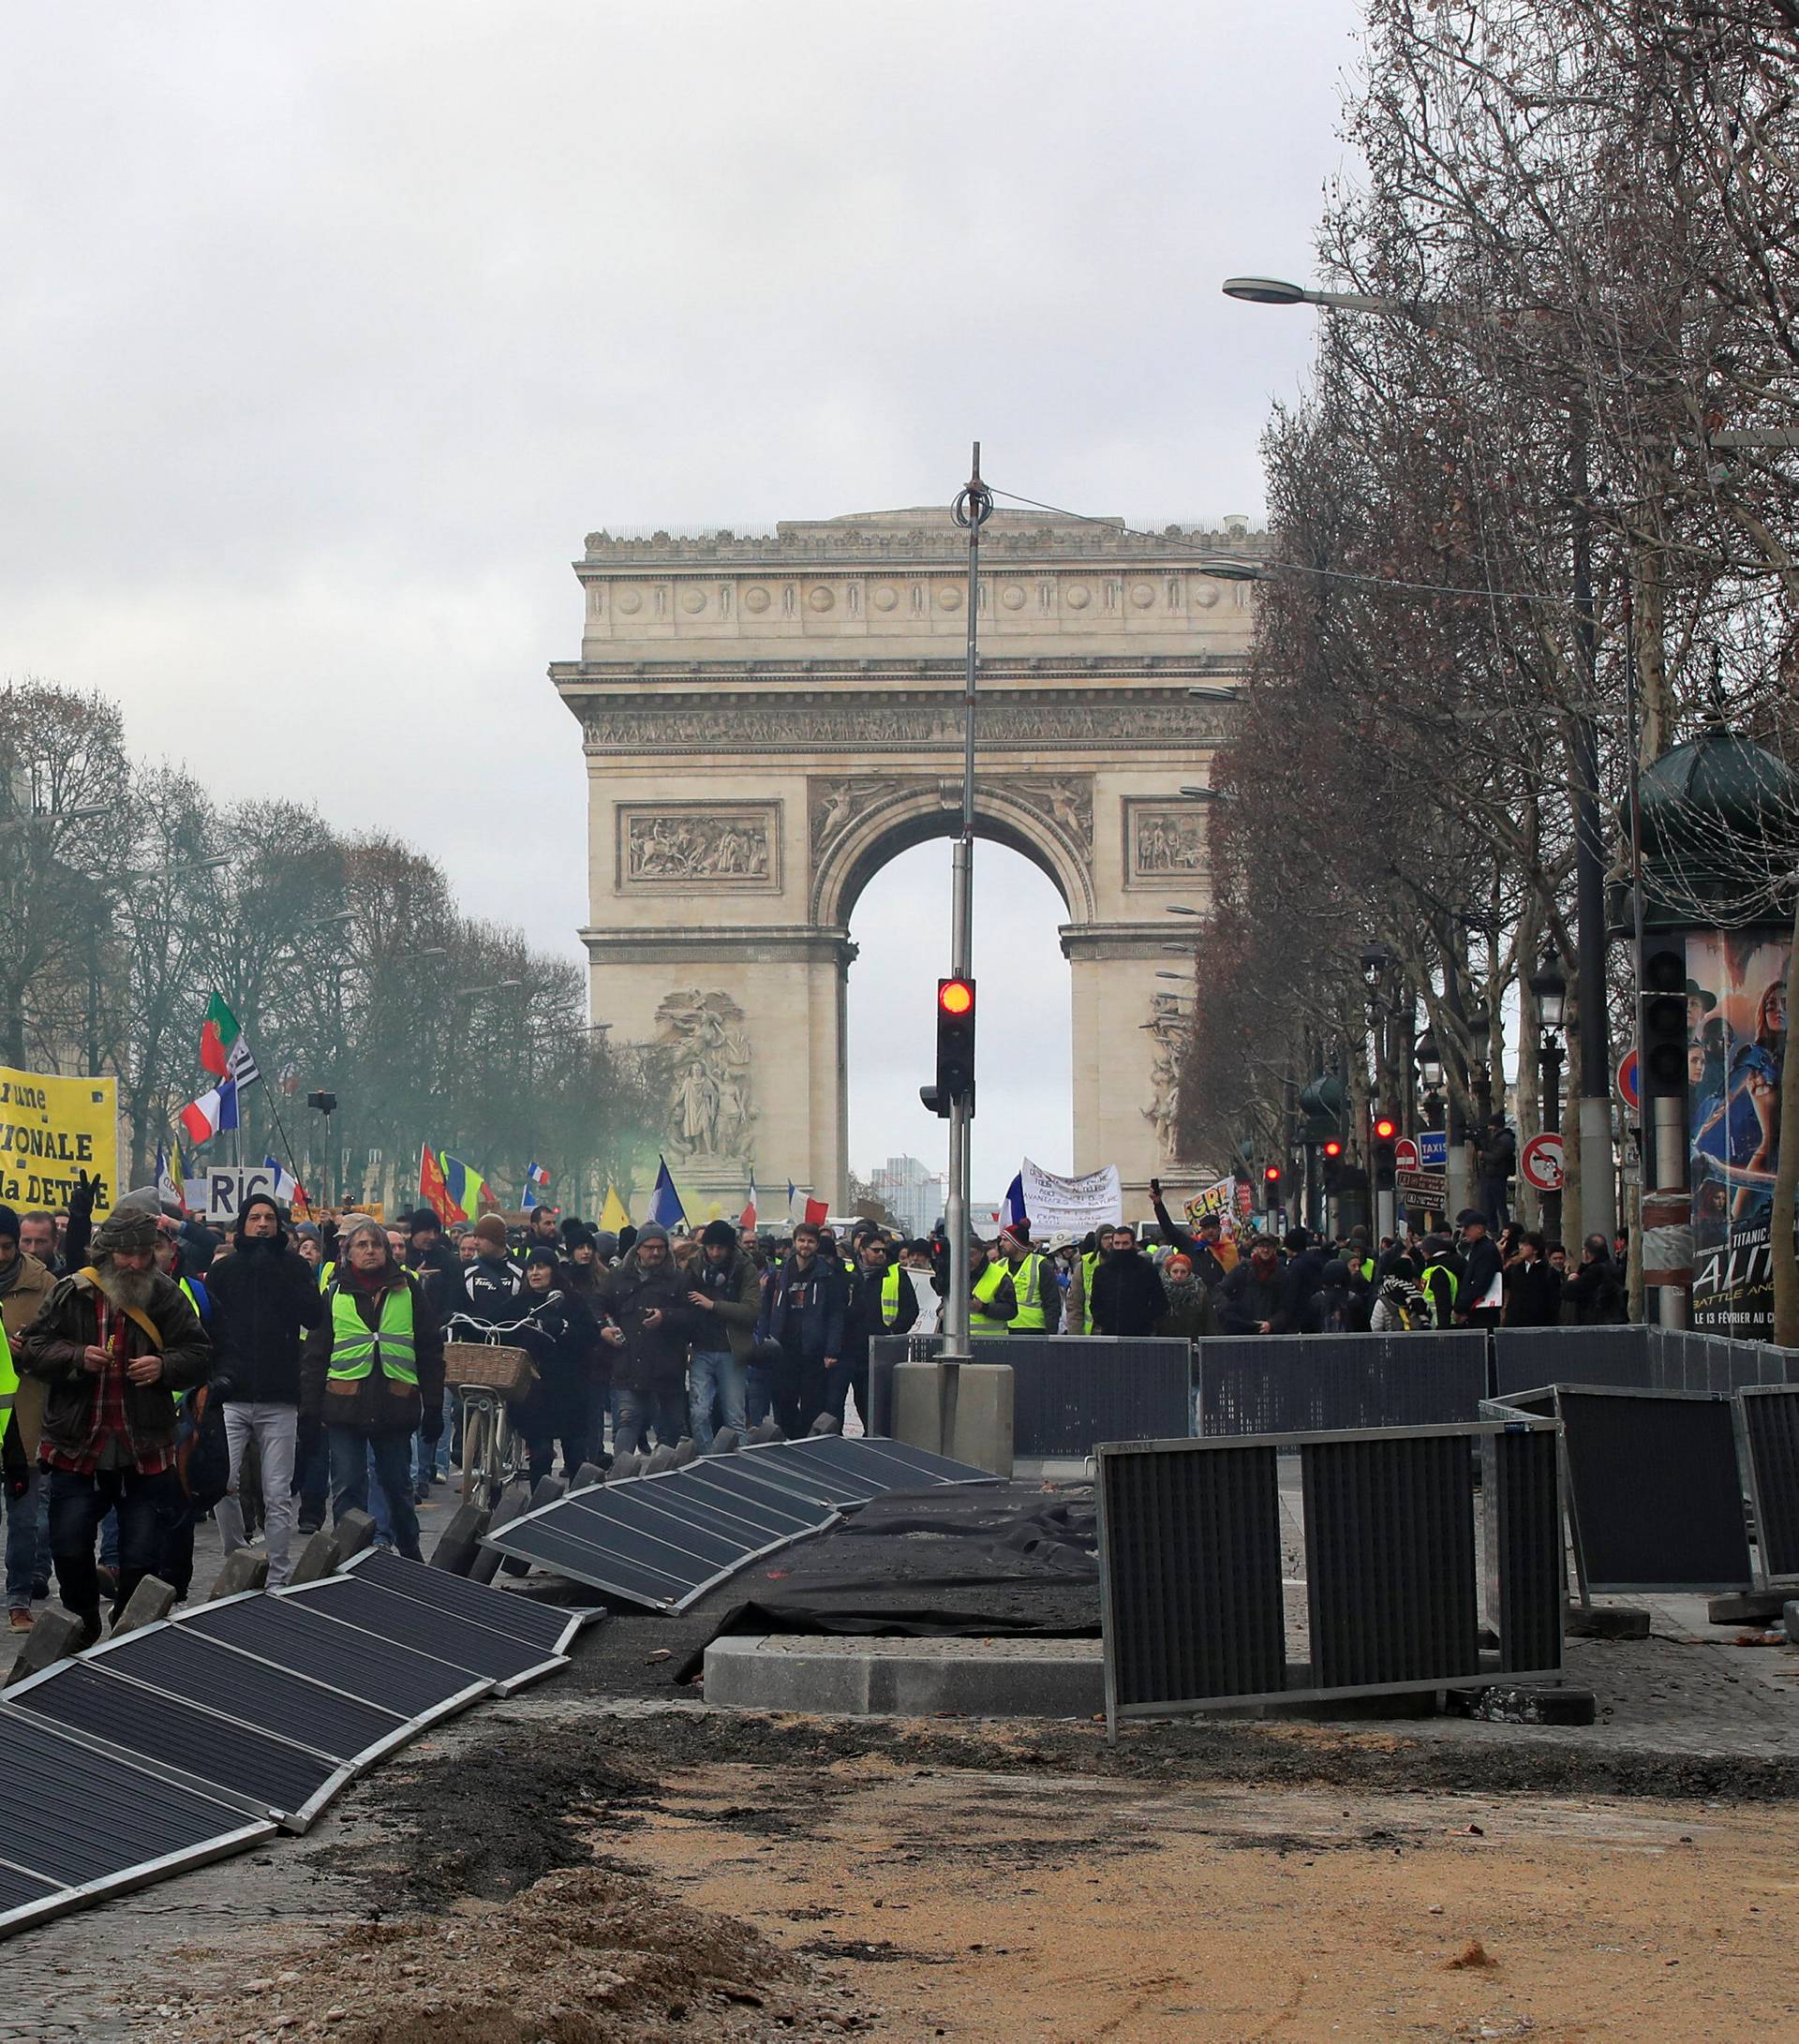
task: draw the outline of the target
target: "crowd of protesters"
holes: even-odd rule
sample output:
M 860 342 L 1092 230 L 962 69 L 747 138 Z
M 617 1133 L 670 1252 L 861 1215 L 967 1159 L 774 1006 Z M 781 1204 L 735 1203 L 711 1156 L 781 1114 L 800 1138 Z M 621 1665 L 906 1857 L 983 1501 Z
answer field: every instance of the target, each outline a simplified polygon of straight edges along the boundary
M 692 1233 L 649 1224 L 616 1235 L 541 1207 L 513 1226 L 497 1213 L 446 1229 L 428 1207 L 392 1224 L 364 1214 L 297 1223 L 266 1194 L 247 1198 L 228 1237 L 161 1204 L 154 1190 L 128 1193 L 96 1228 L 85 1184 L 62 1214 L 0 1212 L 0 1474 L 7 1507 L 6 1576 L 10 1627 L 28 1632 L 52 1577 L 90 1639 L 152 1572 L 187 1593 L 196 1520 L 211 1512 L 228 1556 L 261 1533 L 273 1587 L 290 1579 L 295 1537 L 352 1508 L 371 1510 L 379 1541 L 419 1555 L 418 1504 L 448 1478 L 458 1401 L 445 1341 L 503 1341 L 531 1355 L 536 1383 L 513 1412 L 533 1478 L 592 1465 L 634 1470 L 651 1450 L 867 1425 L 872 1340 L 936 1330 L 949 1280 L 944 1235 L 904 1240 L 870 1219 L 846 1234 L 805 1221 L 778 1236 L 747 1236 L 720 1219 Z M 1076 1241 L 1038 1246 L 1023 1219 L 970 1246 L 971 1332 L 978 1341 L 1031 1333 L 1180 1337 L 1608 1323 L 1624 1319 L 1623 1243 L 1590 1236 L 1575 1262 L 1539 1234 L 1464 1210 L 1453 1234 L 1239 1234 L 1215 1216 L 1177 1223 L 1152 1179 L 1153 1232 L 1118 1223 Z

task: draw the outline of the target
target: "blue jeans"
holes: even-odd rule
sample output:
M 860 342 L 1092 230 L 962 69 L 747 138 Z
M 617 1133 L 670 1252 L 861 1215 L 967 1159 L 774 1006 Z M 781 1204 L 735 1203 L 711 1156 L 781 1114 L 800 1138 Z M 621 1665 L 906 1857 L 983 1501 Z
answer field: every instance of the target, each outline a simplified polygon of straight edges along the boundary
M 47 1489 L 44 1474 L 34 1462 L 28 1469 L 28 1489 L 22 1499 L 6 1499 L 6 1582 L 7 1605 L 12 1609 L 28 1609 L 32 1601 L 35 1583 L 48 1582 L 52 1566 L 48 1526 Z
M 645 1446 L 648 1430 L 653 1428 L 657 1444 L 673 1446 L 683 1434 L 686 1425 L 686 1400 L 680 1391 L 638 1392 L 619 1387 L 615 1390 L 615 1453 L 627 1453 Z
M 409 1559 L 422 1560 L 410 1475 L 411 1434 L 390 1429 L 367 1432 L 339 1424 L 327 1427 L 334 1519 L 341 1518 L 349 1510 L 369 1510 L 370 1464 L 385 1499 L 386 1516 L 395 1547 Z
M 717 1400 L 720 1426 L 736 1429 L 740 1435 L 747 1429 L 746 1403 L 747 1391 L 746 1366 L 738 1363 L 729 1350 L 703 1351 L 695 1349 L 689 1359 L 689 1391 L 692 1438 L 699 1453 L 707 1452 L 714 1439 L 713 1404 Z
M 752 1427 L 761 1424 L 771 1413 L 773 1405 L 773 1374 L 761 1365 L 750 1364 L 746 1370 L 745 1411 L 748 1424 Z

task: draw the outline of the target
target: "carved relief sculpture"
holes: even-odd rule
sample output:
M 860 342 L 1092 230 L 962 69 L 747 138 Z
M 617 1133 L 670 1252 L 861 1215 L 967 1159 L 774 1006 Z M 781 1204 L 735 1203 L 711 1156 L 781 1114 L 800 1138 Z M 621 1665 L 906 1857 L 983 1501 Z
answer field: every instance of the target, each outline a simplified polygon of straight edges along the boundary
M 703 891 L 761 890 L 776 883 L 775 811 L 770 807 L 721 809 L 675 807 L 640 808 L 620 806 L 620 885 L 638 887 L 676 887 L 691 892 L 697 883 Z
M 960 783 L 889 777 L 831 777 L 810 783 L 810 843 L 814 866 L 853 820 L 879 803 L 907 798 L 927 786 L 940 790 L 944 807 L 960 807 Z M 1038 813 L 1057 828 L 1083 861 L 1091 863 L 1093 835 L 1093 802 L 1092 776 L 982 776 L 977 781 L 977 802 L 981 793 L 1001 794 Z
M 1186 1027 L 1172 996 L 1158 994 L 1152 998 L 1150 1028 L 1153 1044 L 1151 1103 L 1142 1112 L 1155 1131 L 1159 1155 L 1164 1164 L 1176 1162 L 1177 1101 Z
M 668 1103 L 668 1148 L 683 1159 L 740 1159 L 748 1155 L 754 1113 L 751 1091 L 751 1049 L 742 1009 L 722 991 L 701 992 L 698 988 L 670 992 L 656 1011 L 657 1035 L 646 1051 Z
M 1128 877 L 1134 882 L 1191 880 L 1207 872 L 1206 821 L 1190 807 L 1130 802 L 1126 818 Z

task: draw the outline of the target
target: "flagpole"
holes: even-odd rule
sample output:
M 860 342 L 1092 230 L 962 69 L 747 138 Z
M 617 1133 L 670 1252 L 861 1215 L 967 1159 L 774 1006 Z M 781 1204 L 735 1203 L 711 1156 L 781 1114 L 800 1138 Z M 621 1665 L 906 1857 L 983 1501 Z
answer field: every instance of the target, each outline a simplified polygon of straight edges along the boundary
M 290 1169 L 293 1176 L 295 1183 L 304 1189 L 304 1181 L 298 1171 L 296 1163 L 287 1133 L 274 1103 L 273 1090 L 270 1094 L 271 1114 L 287 1157 Z M 240 1127 L 242 1118 L 240 1109 Z

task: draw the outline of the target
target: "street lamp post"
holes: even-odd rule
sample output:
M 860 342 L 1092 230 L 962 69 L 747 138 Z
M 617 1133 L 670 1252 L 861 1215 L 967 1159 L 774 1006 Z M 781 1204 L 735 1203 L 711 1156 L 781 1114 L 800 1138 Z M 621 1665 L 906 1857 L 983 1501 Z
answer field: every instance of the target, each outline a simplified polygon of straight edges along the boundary
M 1538 1004 L 1539 1022 L 1539 1082 L 1542 1131 L 1549 1135 L 1560 1133 L 1560 1089 L 1563 1056 L 1561 1034 L 1565 1012 L 1566 982 L 1553 952 L 1547 952 L 1539 967 L 1527 983 Z M 1547 1241 L 1560 1238 L 1562 1197 L 1559 1191 L 1541 1193 L 1542 1228 Z
M 1594 703 L 1597 692 L 1597 644 L 1591 569 L 1590 511 L 1584 426 L 1577 407 L 1570 436 L 1571 500 L 1573 508 L 1572 598 L 1586 699 L 1572 721 L 1580 1041 L 1582 1057 L 1580 1114 L 1583 1227 L 1612 1236 L 1615 1223 L 1605 972 L 1604 851 Z M 1408 318 L 1430 327 L 1456 318 L 1484 317 L 1441 302 L 1312 290 L 1282 279 L 1233 276 L 1224 282 L 1224 294 L 1246 303 L 1278 305 L 1307 304 L 1329 309 Z

